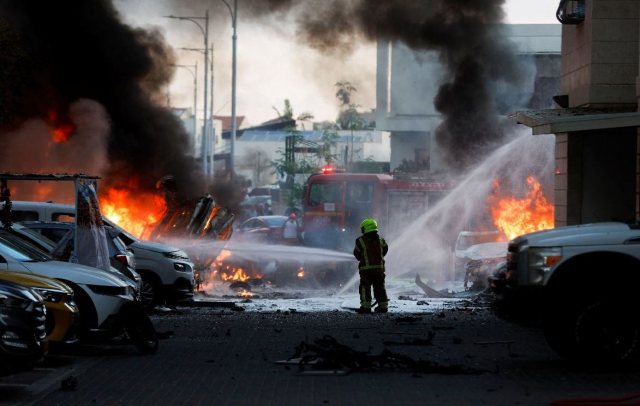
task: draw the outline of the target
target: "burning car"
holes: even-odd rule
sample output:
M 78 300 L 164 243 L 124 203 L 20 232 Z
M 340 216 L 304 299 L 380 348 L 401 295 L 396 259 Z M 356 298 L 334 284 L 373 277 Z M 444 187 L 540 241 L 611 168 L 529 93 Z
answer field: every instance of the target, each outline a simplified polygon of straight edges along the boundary
M 487 282 L 490 275 L 492 275 L 496 268 L 500 263 L 505 261 L 507 252 L 507 242 L 491 242 L 489 243 L 477 244 L 472 246 L 467 249 L 464 257 L 466 264 L 465 266 L 466 270 L 464 280 L 464 289 L 481 292 L 489 287 Z

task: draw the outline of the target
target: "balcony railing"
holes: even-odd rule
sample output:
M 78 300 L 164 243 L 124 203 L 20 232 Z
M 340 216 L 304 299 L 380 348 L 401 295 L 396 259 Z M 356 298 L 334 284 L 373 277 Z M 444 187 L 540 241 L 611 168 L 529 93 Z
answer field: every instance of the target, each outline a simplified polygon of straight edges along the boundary
M 558 8 L 556 14 L 558 21 L 563 24 L 579 24 L 583 22 L 585 18 L 585 0 L 561 0 Z

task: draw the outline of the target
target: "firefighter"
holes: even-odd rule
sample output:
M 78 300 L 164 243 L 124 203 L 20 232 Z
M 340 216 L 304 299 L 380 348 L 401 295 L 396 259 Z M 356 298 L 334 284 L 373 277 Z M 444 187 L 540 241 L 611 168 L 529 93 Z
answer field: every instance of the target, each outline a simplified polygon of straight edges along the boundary
M 372 302 L 371 289 L 373 286 L 373 294 L 378 304 L 374 311 L 377 313 L 387 313 L 389 303 L 385 287 L 385 264 L 384 257 L 387 253 L 388 249 L 388 245 L 384 239 L 378 235 L 378 225 L 374 219 L 368 218 L 361 223 L 360 228 L 362 235 L 355 241 L 354 255 L 359 262 L 360 286 L 359 284 L 360 304 L 360 308 L 356 311 L 359 313 L 371 313 Z

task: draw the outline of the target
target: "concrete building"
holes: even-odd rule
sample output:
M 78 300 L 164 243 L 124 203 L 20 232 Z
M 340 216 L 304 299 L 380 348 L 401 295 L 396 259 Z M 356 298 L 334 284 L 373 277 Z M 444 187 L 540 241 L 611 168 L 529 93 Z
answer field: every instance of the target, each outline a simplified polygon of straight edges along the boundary
M 377 46 L 377 88 L 376 129 L 391 132 L 391 170 L 399 166 L 403 159 L 416 162 L 421 161 L 427 163 L 425 169 L 436 172 L 447 170 L 433 140 L 433 133 L 441 122 L 440 115 L 434 105 L 434 99 L 440 86 L 443 82 L 445 70 L 440 63 L 436 52 L 415 52 L 401 43 L 379 38 Z M 503 98 L 501 112 L 506 115 L 513 113 L 515 100 L 522 101 L 521 106 L 525 108 L 547 108 L 553 106 L 548 97 L 539 97 L 543 94 L 556 94 L 560 73 L 560 25 L 505 25 L 502 32 L 513 41 L 520 57 L 531 62 L 535 78 L 528 89 L 496 89 L 497 100 L 500 101 L 500 93 L 510 98 Z M 514 92 L 520 92 L 517 98 L 513 98 Z
M 637 100 L 640 96 L 639 50 L 640 20 L 640 0 L 582 0 L 578 1 L 561 1 L 558 16 L 562 23 L 562 63 L 561 92 L 555 99 L 558 104 L 556 109 L 518 112 L 517 121 L 532 128 L 534 134 L 556 134 L 555 209 L 555 225 L 560 226 L 610 220 L 614 218 L 625 220 L 639 217 L 640 164 L 638 134 L 640 123 Z

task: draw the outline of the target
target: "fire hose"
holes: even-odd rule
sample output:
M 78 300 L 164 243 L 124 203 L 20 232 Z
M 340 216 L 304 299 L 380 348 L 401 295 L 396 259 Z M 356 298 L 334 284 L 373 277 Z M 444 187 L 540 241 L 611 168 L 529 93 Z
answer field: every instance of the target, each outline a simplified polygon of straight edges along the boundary
M 553 406 L 640 406 L 640 393 L 614 398 L 595 398 L 573 399 L 562 399 L 553 401 L 549 404 Z M 636 401 L 628 402 L 635 399 L 637 399 Z

